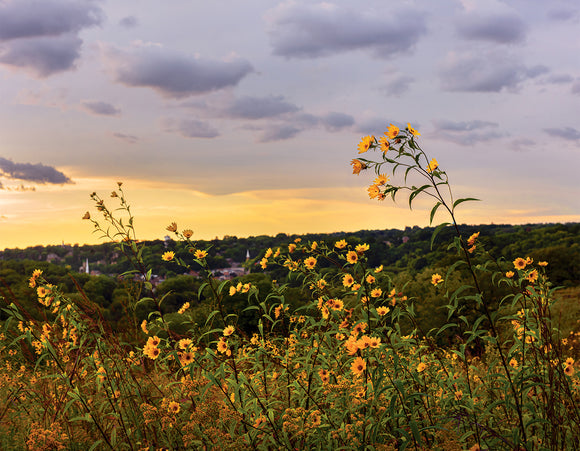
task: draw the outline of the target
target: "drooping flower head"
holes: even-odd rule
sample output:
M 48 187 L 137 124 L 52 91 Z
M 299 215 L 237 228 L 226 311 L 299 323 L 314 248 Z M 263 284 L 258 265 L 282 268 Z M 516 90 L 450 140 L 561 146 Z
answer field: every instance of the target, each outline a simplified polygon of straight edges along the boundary
M 411 127 L 410 123 L 407 123 L 407 130 L 414 136 L 420 136 L 420 134 L 417 130 L 412 127 Z
M 363 153 L 369 150 L 374 142 L 375 138 L 375 137 L 371 135 L 372 136 L 367 136 L 362 138 L 360 143 L 359 143 L 357 149 L 358 147 L 359 154 Z
M 386 153 L 389 149 L 390 144 L 387 137 L 383 137 L 379 138 L 379 146 L 381 151 L 383 151 L 383 153 Z
M 377 185 L 373 184 L 374 185 L 370 185 L 367 190 L 368 192 L 369 197 L 372 199 L 379 197 L 380 193 L 381 195 L 379 187 Z
M 357 159 L 353 159 L 350 164 L 353 166 L 353 174 L 359 175 L 358 174 L 363 170 L 367 168 L 366 164 Z

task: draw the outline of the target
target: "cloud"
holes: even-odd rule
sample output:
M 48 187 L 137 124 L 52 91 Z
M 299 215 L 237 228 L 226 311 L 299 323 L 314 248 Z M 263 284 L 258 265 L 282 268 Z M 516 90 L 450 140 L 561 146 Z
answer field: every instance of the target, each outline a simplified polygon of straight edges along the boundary
M 134 144 L 138 142 L 138 137 L 131 135 L 130 135 L 117 132 L 113 133 L 113 136 L 118 139 L 124 141 L 129 144 Z
M 80 51 L 82 44 L 82 40 L 74 35 L 64 35 L 59 37 L 49 38 L 28 38 L 15 40 L 10 42 L 6 45 L 0 45 L 0 64 L 17 67 L 26 70 L 36 76 L 44 78 L 54 74 L 75 68 L 75 62 L 80 56 Z
M 536 144 L 536 142 L 528 138 L 519 138 L 511 141 L 510 146 L 514 151 L 525 151 L 529 149 L 530 147 L 534 147 Z
M 360 9 L 350 9 L 326 3 L 310 4 L 297 4 L 293 2 L 286 2 L 269 11 L 266 16 L 269 26 L 268 31 L 274 54 L 290 58 L 313 58 L 337 54 L 349 51 L 362 49 L 371 50 L 375 55 L 386 58 L 399 53 L 410 51 L 427 30 L 422 16 L 415 11 L 391 11 L 387 14 L 382 14 L 361 12 Z
M 136 49 L 130 52 L 109 47 L 104 49 L 104 55 L 112 70 L 115 80 L 124 85 L 134 87 L 149 87 L 167 98 L 182 98 L 197 94 L 206 93 L 237 85 L 244 77 L 253 71 L 251 64 L 243 59 L 234 59 L 227 61 L 190 57 L 170 52 L 164 49 L 149 46 Z
M 534 78 L 549 71 L 546 67 L 539 65 L 531 67 L 524 66 L 517 58 L 512 55 L 495 51 L 490 51 L 485 53 L 464 53 L 450 52 L 441 65 L 439 75 L 442 88 L 447 91 L 480 92 L 499 92 L 505 89 L 509 91 L 516 91 L 523 82 L 529 79 Z
M 232 118 L 253 119 L 259 119 L 279 116 L 288 113 L 293 113 L 301 110 L 297 106 L 288 102 L 281 96 L 257 97 L 244 96 L 234 100 L 232 104 L 225 109 L 225 115 Z
M 385 120 L 384 118 L 370 118 L 358 122 L 356 129 L 357 132 L 363 135 L 369 135 L 383 133 L 387 131 L 389 125 L 392 123 L 396 125 L 402 126 L 404 124 L 398 124 L 397 122 Z
M 4 41 L 23 38 L 44 37 L 53 37 L 78 32 L 84 28 L 102 24 L 104 16 L 102 10 L 95 2 L 61 1 L 44 0 L 40 1 L 28 0 L 16 0 L 0 3 L 0 41 Z
M 12 191 L 21 192 L 32 191 L 33 193 L 37 189 L 33 186 L 26 186 L 22 184 L 15 186 L 3 186 L 0 182 L 0 190 Z
M 16 163 L 10 160 L 0 157 L 0 174 L 10 179 L 26 180 L 42 184 L 48 183 L 51 184 L 64 184 L 73 183 L 72 180 L 63 173 L 50 166 L 47 166 L 40 163 L 35 164 L 25 163 Z
M 571 92 L 576 95 L 580 95 L 580 80 L 578 80 L 574 82 L 571 88 Z
M 324 127 L 327 131 L 334 132 L 339 131 L 343 129 L 351 126 L 355 124 L 354 118 L 350 115 L 342 113 L 336 112 L 330 112 L 320 118 L 320 122 Z
M 472 12 L 461 16 L 456 24 L 456 30 L 459 36 L 465 39 L 489 41 L 494 43 L 507 44 L 520 43 L 525 39 L 526 33 L 526 25 L 521 19 L 514 14 L 510 13 L 503 13 L 483 14 L 480 12 Z
M 543 130 L 550 135 L 553 135 L 566 140 L 580 142 L 580 132 L 574 128 L 570 127 L 566 127 L 562 128 L 547 128 Z
M 125 28 L 133 28 L 137 26 L 138 25 L 138 21 L 136 17 L 134 16 L 128 16 L 123 18 L 119 21 L 119 25 Z
M 0 2 L 0 64 L 24 70 L 39 78 L 43 78 L 75 68 L 75 63 L 80 56 L 80 52 L 83 41 L 77 35 L 82 29 L 102 24 L 104 16 L 102 10 L 95 2 L 61 1 L 45 0 L 41 1 L 19 0 L 15 1 Z
M 405 92 L 408 91 L 410 84 L 416 80 L 413 77 L 404 75 L 399 75 L 392 78 L 386 83 L 385 88 L 386 94 L 390 96 L 399 96 Z
M 92 114 L 110 116 L 116 116 L 120 114 L 121 110 L 113 105 L 112 104 L 100 101 L 84 101 L 80 103 L 84 109 Z
M 448 120 L 434 120 L 433 122 L 437 129 L 441 131 L 466 132 L 472 131 L 483 128 L 498 127 L 498 123 L 486 121 L 477 120 L 469 121 L 461 121 L 457 122 Z
M 573 77 L 567 74 L 553 74 L 549 76 L 544 80 L 545 83 L 554 84 L 563 84 L 570 83 L 574 80 Z
M 258 139 L 258 142 L 271 142 L 276 141 L 287 140 L 293 138 L 303 130 L 290 124 L 281 124 L 279 125 L 274 125 L 267 128 L 261 135 Z
M 481 132 L 482 129 L 492 129 L 496 128 L 500 125 L 494 122 L 477 120 L 469 121 L 452 121 L 443 119 L 441 120 L 432 120 L 435 127 L 434 136 L 443 140 L 453 142 L 460 145 L 472 145 L 479 142 L 486 142 L 504 136 L 504 133 L 488 130 Z
M 564 7 L 561 7 L 552 9 L 547 12 L 547 17 L 551 20 L 561 22 L 569 21 L 573 22 L 577 22 L 580 15 L 580 10 L 572 8 Z
M 184 119 L 180 120 L 170 119 L 165 119 L 164 124 L 167 132 L 180 134 L 182 136 L 189 138 L 214 138 L 221 135 L 216 129 L 208 123 L 193 119 Z

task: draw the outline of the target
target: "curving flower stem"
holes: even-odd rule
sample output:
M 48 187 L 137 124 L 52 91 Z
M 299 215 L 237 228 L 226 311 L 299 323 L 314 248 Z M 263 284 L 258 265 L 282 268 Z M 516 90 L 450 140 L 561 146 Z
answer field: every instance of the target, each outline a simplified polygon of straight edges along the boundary
M 464 242 L 454 214 L 454 206 L 450 208 L 444 198 L 441 194 L 433 176 L 430 172 L 427 174 L 437 194 L 438 200 L 441 204 L 448 212 L 451 218 L 456 235 L 459 239 L 460 244 L 464 254 L 464 258 L 467 265 L 476 290 L 482 302 L 484 313 L 489 322 L 495 346 L 500 356 L 504 370 L 506 375 L 515 401 L 516 409 L 518 415 L 520 428 L 524 442 L 527 443 L 527 437 L 524 425 L 522 410 L 518 397 L 508 366 L 507 359 L 501 346 L 497 339 L 499 335 L 494 321 L 486 304 L 483 300 L 483 292 L 481 288 L 470 257 L 469 252 Z M 451 191 L 448 181 L 447 183 L 450 193 Z

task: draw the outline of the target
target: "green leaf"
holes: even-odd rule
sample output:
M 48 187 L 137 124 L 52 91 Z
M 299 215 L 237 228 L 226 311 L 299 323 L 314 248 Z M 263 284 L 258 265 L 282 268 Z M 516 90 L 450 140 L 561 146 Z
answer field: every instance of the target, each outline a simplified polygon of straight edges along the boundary
M 412 192 L 409 197 L 409 206 L 411 210 L 412 208 L 412 202 L 414 198 L 426 189 L 430 187 L 432 185 L 427 184 L 425 185 L 424 185 L 419 188 L 415 189 L 416 190 Z
M 451 223 L 445 222 L 440 224 L 435 228 L 435 229 L 432 234 L 430 245 L 430 249 L 432 250 L 433 249 L 433 245 L 436 237 L 443 228 L 450 224 Z M 434 214 L 434 210 L 442 203 L 438 202 L 434 208 L 431 213 L 431 218 L 432 220 Z
M 434 216 L 437 210 L 442 204 L 439 200 L 432 209 L 430 215 L 430 222 L 429 224 L 431 225 L 433 221 Z
M 468 201 L 480 201 L 480 199 L 472 198 L 460 198 L 462 199 L 457 199 L 453 204 L 452 210 L 454 210 L 456 206 L 460 204 L 461 203 Z

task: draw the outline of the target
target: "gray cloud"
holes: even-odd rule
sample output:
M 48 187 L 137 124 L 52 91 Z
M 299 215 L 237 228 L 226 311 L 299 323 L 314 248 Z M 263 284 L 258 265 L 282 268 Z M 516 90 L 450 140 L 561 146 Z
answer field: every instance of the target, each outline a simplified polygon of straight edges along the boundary
M 378 135 L 386 132 L 390 124 L 393 123 L 394 125 L 403 126 L 394 121 L 388 121 L 383 118 L 370 118 L 359 122 L 355 131 L 363 135 Z
M 457 32 L 462 38 L 470 40 L 480 40 L 489 41 L 502 44 L 508 44 L 521 42 L 525 39 L 526 31 L 526 25 L 520 18 L 512 14 L 492 14 L 484 15 L 478 12 L 464 15 L 460 17 L 460 21 L 456 25 Z
M 574 80 L 573 77 L 567 74 L 552 74 L 545 79 L 545 83 L 554 84 L 563 84 L 570 83 Z
M 110 116 L 115 116 L 120 114 L 121 110 L 113 105 L 112 104 L 100 101 L 84 101 L 80 103 L 84 109 L 92 114 Z
M 435 126 L 434 136 L 439 139 L 456 143 L 463 146 L 475 144 L 479 142 L 486 142 L 506 135 L 505 133 L 494 131 L 479 132 L 483 129 L 497 128 L 500 125 L 494 122 L 477 120 L 469 121 L 434 120 L 433 123 Z
M 462 132 L 466 132 L 472 131 L 483 128 L 498 127 L 498 123 L 486 121 L 477 120 L 469 121 L 461 121 L 457 122 L 443 119 L 444 120 L 433 120 L 433 123 L 438 130 L 445 131 Z
M 149 87 L 166 97 L 173 98 L 182 98 L 196 94 L 205 93 L 236 85 L 247 75 L 253 71 L 251 64 L 243 59 L 224 61 L 188 57 L 171 53 L 164 50 L 151 47 L 144 47 L 132 53 L 113 49 L 108 49 L 105 56 L 109 61 L 112 67 L 116 81 L 128 86 L 139 87 Z
M 338 131 L 345 128 L 352 126 L 355 122 L 353 117 L 347 114 L 336 112 L 330 112 L 320 118 L 320 121 L 327 131 L 334 132 Z
M 574 82 L 571 88 L 571 91 L 573 94 L 580 95 L 580 80 L 578 80 Z
M 561 22 L 568 21 L 576 22 L 580 16 L 580 10 L 572 8 L 562 7 L 552 9 L 547 12 L 547 17 L 552 20 Z
M 293 113 L 300 110 L 297 106 L 288 102 L 281 96 L 255 97 L 246 96 L 236 99 L 226 110 L 224 114 L 232 118 L 255 119 L 259 119 L 278 116 L 288 113 Z
M 79 58 L 82 40 L 74 35 L 64 35 L 52 38 L 30 38 L 14 40 L 0 46 L 0 63 L 24 69 L 39 77 L 43 78 L 61 72 L 69 70 L 75 67 L 75 61 Z
M 270 11 L 267 17 L 270 26 L 269 33 L 274 54 L 290 58 L 315 58 L 360 49 L 368 49 L 380 57 L 388 57 L 398 53 L 410 51 L 427 29 L 422 16 L 415 11 L 392 11 L 388 14 L 366 14 L 358 9 L 348 9 L 327 3 L 309 4 L 284 3 Z
M 134 144 L 138 142 L 138 137 L 131 135 L 116 132 L 112 135 L 116 138 L 130 144 Z
M 547 128 L 543 130 L 550 135 L 553 135 L 566 140 L 573 141 L 580 141 L 580 132 L 574 128 L 570 127 L 566 127 L 562 128 Z
M 280 125 L 275 125 L 267 128 L 261 135 L 258 139 L 258 142 L 268 142 L 285 140 L 290 139 L 294 137 L 303 130 L 301 129 L 289 124 L 282 124 Z
M 119 25 L 126 28 L 133 28 L 137 26 L 138 25 L 138 21 L 136 17 L 134 16 L 128 16 L 123 18 L 119 21 Z
M 510 146 L 512 150 L 519 151 L 525 151 L 529 149 L 530 147 L 534 147 L 536 144 L 536 142 L 528 138 L 519 138 L 511 141 Z
M 95 2 L 63 1 L 44 0 L 40 1 L 28 0 L 20 0 L 8 2 L 0 2 L 0 40 L 4 41 L 22 38 L 57 36 L 77 32 L 84 28 L 101 24 L 104 17 L 102 10 Z
M 180 134 L 182 136 L 189 138 L 214 138 L 220 135 L 219 131 L 206 122 L 193 119 L 185 119 L 181 120 L 169 119 L 165 119 L 164 124 L 167 132 Z
M 415 81 L 414 77 L 403 75 L 399 75 L 392 79 L 385 85 L 385 89 L 386 93 L 390 96 L 398 96 L 402 94 L 408 90 L 411 83 Z
M 16 163 L 8 159 L 0 157 L 0 174 L 10 179 L 25 180 L 43 184 L 47 183 L 52 184 L 65 184 L 72 183 L 72 180 L 63 173 L 50 166 L 47 166 L 40 163 L 35 164 L 27 163 Z
M 545 66 L 526 67 L 511 55 L 493 51 L 482 54 L 466 53 L 449 53 L 443 63 L 439 71 L 440 81 L 443 89 L 449 91 L 478 92 L 499 92 L 503 90 L 516 91 L 522 82 L 530 78 L 534 78 L 548 70 Z

